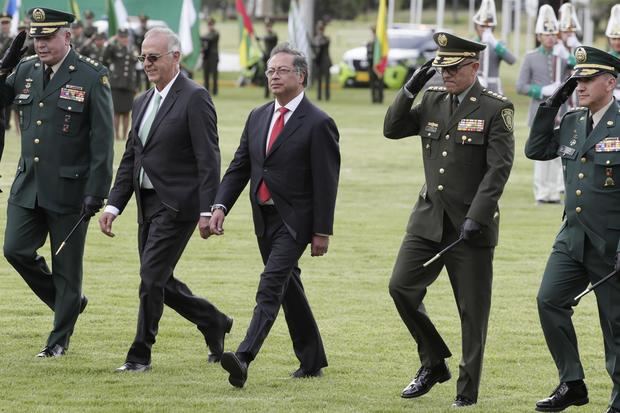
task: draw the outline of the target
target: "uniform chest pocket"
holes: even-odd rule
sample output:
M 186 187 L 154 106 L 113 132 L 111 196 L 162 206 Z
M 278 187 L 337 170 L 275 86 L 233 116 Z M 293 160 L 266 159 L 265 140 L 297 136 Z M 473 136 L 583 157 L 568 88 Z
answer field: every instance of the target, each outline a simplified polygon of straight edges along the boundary
M 485 138 L 483 132 L 463 131 L 453 132 L 454 136 L 453 143 L 455 147 L 454 151 L 460 162 L 477 165 L 482 162 L 486 153 Z
M 60 109 L 60 114 L 57 118 L 57 127 L 60 134 L 68 136 L 75 136 L 79 131 L 82 121 L 84 109 L 84 103 L 66 99 L 58 99 L 57 107 Z
M 609 152 L 605 153 L 595 153 L 594 158 L 595 169 L 594 174 L 594 185 L 596 188 L 600 188 L 604 190 L 616 190 L 620 189 L 620 152 Z
M 439 149 L 439 131 L 436 126 L 431 125 L 427 125 L 421 134 L 422 140 L 422 145 L 423 155 L 424 159 L 436 159 Z
M 25 95 L 21 94 L 16 96 L 13 103 L 15 104 L 17 112 L 19 116 L 20 130 L 26 130 L 30 125 L 31 120 L 32 102 L 32 95 Z

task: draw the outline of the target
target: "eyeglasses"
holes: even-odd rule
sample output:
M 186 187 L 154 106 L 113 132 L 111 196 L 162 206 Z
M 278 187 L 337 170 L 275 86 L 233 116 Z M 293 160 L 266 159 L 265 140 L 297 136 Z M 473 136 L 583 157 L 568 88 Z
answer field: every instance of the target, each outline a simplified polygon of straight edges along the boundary
M 461 68 L 472 64 L 476 62 L 470 61 L 470 62 L 462 64 L 458 64 L 453 66 L 443 67 L 438 67 L 437 69 L 440 74 L 443 74 L 444 72 L 449 75 L 455 75 Z
M 278 68 L 271 68 L 265 71 L 265 75 L 268 77 L 272 77 L 275 74 L 285 76 L 297 70 L 287 67 L 280 67 Z
M 160 58 L 164 56 L 176 52 L 174 51 L 170 51 L 164 54 L 157 54 L 139 55 L 137 59 L 141 62 L 145 62 L 143 61 L 147 60 L 151 63 L 153 63 L 157 62 Z

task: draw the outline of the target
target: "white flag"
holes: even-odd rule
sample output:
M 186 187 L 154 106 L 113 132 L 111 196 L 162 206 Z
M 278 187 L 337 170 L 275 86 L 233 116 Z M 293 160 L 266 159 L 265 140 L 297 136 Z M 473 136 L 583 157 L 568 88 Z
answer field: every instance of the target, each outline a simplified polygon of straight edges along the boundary
M 292 46 L 302 52 L 306 57 L 308 64 L 308 69 L 310 73 L 312 66 L 312 59 L 313 55 L 309 38 L 309 33 L 304 24 L 300 14 L 296 0 L 292 0 L 290 6 L 288 20 L 289 41 Z
M 116 16 L 117 28 L 128 28 L 128 14 L 126 9 L 122 0 L 115 0 L 114 4 L 114 8 Z
M 192 26 L 196 23 L 197 17 L 193 2 L 192 0 L 183 0 L 180 18 L 178 34 L 180 39 L 182 52 L 183 56 L 188 56 L 192 54 L 194 50 L 192 35 Z

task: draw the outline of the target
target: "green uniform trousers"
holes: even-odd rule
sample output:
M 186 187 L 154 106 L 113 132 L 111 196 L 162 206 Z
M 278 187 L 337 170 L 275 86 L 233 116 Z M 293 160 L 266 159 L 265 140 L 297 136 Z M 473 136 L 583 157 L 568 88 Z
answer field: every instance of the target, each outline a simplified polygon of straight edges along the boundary
M 491 300 L 493 247 L 478 247 L 465 242 L 460 243 L 425 269 L 420 266 L 458 238 L 458 233 L 445 216 L 443 236 L 441 242 L 435 242 L 407 233 L 404 238 L 395 264 L 389 286 L 389 290 L 400 316 L 418 345 L 418 352 L 422 366 L 431 367 L 451 356 L 451 352 L 427 314 L 423 301 L 428 287 L 436 280 L 444 266 L 446 267 L 456 302 L 461 322 L 462 342 L 463 353 L 459 368 L 459 377 L 457 383 L 457 394 L 477 401 Z
M 602 259 L 586 236 L 585 238 L 583 262 L 576 261 L 565 252 L 554 248 L 548 260 L 537 297 L 538 309 L 541 324 L 548 347 L 556 364 L 561 382 L 584 379 L 584 373 L 579 356 L 577 338 L 571 318 L 573 313 L 574 297 L 584 290 L 590 283 L 595 283 L 613 270 L 613 266 Z M 617 300 L 620 295 L 620 278 L 612 277 L 609 281 L 599 286 L 595 291 L 603 336 L 607 370 L 614 384 L 611 397 L 610 405 L 620 409 L 620 306 Z
M 69 239 L 60 254 L 53 255 L 80 217 L 80 213 L 62 214 L 38 207 L 31 209 L 8 203 L 7 220 L 5 233 L 4 254 L 9 263 L 16 269 L 36 295 L 49 307 L 54 311 L 54 323 L 46 346 L 60 345 L 67 348 L 80 311 L 82 279 L 82 260 L 88 223 L 84 222 L 80 225 Z M 52 270 L 51 274 L 45 270 L 44 260 L 36 252 L 44 244 L 49 233 L 52 255 Z

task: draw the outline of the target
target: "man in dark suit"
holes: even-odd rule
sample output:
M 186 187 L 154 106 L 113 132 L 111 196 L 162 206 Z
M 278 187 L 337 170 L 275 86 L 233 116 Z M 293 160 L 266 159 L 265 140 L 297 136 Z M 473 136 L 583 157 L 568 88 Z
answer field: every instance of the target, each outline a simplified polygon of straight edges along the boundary
M 217 362 L 222 354 L 225 334 L 230 331 L 233 321 L 205 299 L 193 295 L 189 288 L 174 276 L 173 271 L 198 222 L 201 237 L 208 239 L 210 210 L 219 182 L 220 160 L 215 109 L 206 90 L 179 73 L 180 41 L 170 29 L 156 28 L 146 33 L 140 57 L 149 80 L 156 86 L 135 100 L 132 115 L 132 129 L 104 212 L 99 221 L 102 232 L 110 236 L 114 219 L 125 207 L 134 192 L 138 207 L 140 270 L 140 302 L 137 333 L 127 356 L 125 364 L 116 371 L 142 372 L 150 369 L 151 351 L 165 304 L 196 325 L 203 335 L 210 350 L 209 361 Z
M 577 335 L 572 322 L 573 309 L 578 303 L 573 299 L 591 283 L 595 283 L 612 271 L 620 272 L 620 193 L 617 182 L 620 178 L 620 106 L 613 95 L 620 70 L 620 59 L 594 47 L 580 46 L 575 49 L 576 66 L 572 76 L 544 102 L 539 105 L 524 152 L 528 158 L 538 160 L 561 159 L 566 187 L 564 218 L 546 265 L 537 297 L 539 317 L 548 348 L 556 365 L 560 382 L 550 396 L 536 403 L 536 411 L 560 411 L 574 405 L 579 406 L 589 402 L 588 392 L 584 380 L 585 375 L 578 350 Z M 620 281 L 617 274 L 595 290 L 604 342 L 606 366 L 613 385 L 607 413 L 620 413 L 620 364 L 618 360 L 620 337 Z M 574 90 L 582 106 L 572 109 L 563 116 L 558 128 L 554 128 L 554 119 Z
M 303 289 L 298 261 L 309 243 L 312 256 L 321 256 L 327 252 L 329 237 L 332 232 L 340 163 L 337 127 L 331 118 L 308 101 L 303 92 L 307 81 L 308 65 L 303 54 L 284 44 L 273 49 L 266 72 L 276 101 L 257 108 L 249 114 L 239 146 L 218 190 L 211 220 L 211 232 L 222 235 L 225 214 L 229 212 L 249 180 L 250 184 L 250 196 L 256 234 L 261 255 L 265 266 L 260 279 L 253 316 L 244 339 L 235 353 L 225 352 L 222 357 L 222 367 L 230 373 L 229 382 L 234 386 L 242 388 L 246 380 L 248 365 L 257 355 L 273 324 L 282 305 L 296 355 L 300 362 L 300 368 L 291 375 L 296 378 L 320 376 L 327 362 L 320 334 Z
M 502 96 L 482 88 L 477 78 L 479 55 L 486 45 L 460 38 L 447 33 L 439 32 L 433 36 L 439 47 L 436 58 L 424 64 L 412 77 L 398 94 L 385 117 L 384 134 L 387 138 L 398 139 L 413 135 L 421 136 L 425 181 L 411 216 L 390 280 L 389 290 L 400 316 L 417 343 L 421 366 L 412 382 L 401 392 L 403 398 L 414 398 L 424 395 L 437 383 L 451 378 L 445 359 L 451 356 L 450 350 L 428 316 L 423 303 L 426 292 L 445 266 L 453 289 L 461 322 L 463 355 L 460 365 L 454 407 L 469 406 L 477 402 L 490 307 L 494 248 L 498 241 L 499 213 L 498 202 L 510 173 L 514 155 L 513 118 L 514 112 L 512 103 Z M 415 97 L 434 74 L 431 64 L 440 71 L 445 87 L 429 87 L 419 104 L 412 107 Z M 465 239 L 426 268 L 421 265 L 461 237 Z
M 75 16 L 64 12 L 45 8 L 33 8 L 28 13 L 32 20 L 29 33 L 34 40 L 36 54 L 19 62 L 19 55 L 26 37 L 25 31 L 18 34 L 2 61 L 0 68 L 0 99 L 2 107 L 14 103 L 18 111 L 21 133 L 21 154 L 8 200 L 7 219 L 4 241 L 4 255 L 38 297 L 54 311 L 54 324 L 45 347 L 37 357 L 57 357 L 65 354 L 78 317 L 88 302 L 82 295 L 83 268 L 82 264 L 88 221 L 101 207 L 109 189 L 112 178 L 113 144 L 111 96 L 107 69 L 100 64 L 77 54 L 70 47 L 71 34 L 69 27 Z M 56 252 L 64 239 L 78 222 L 80 222 L 60 253 L 52 256 L 52 271 L 37 252 L 45 243 L 48 235 L 52 251 Z M 15 65 L 15 71 L 7 77 Z

